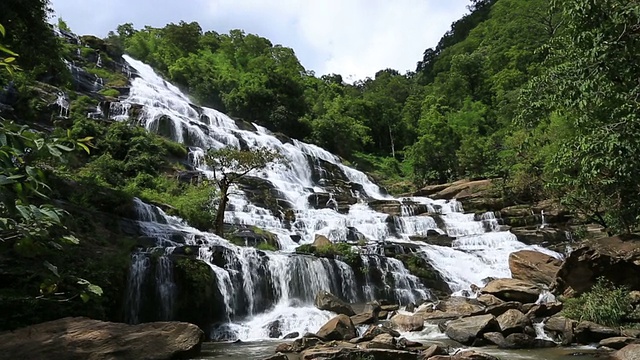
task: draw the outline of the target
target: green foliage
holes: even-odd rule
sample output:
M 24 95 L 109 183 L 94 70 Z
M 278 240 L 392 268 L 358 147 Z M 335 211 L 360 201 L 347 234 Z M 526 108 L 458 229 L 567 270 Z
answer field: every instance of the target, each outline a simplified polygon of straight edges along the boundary
M 631 309 L 630 304 L 629 291 L 624 287 L 616 287 L 610 282 L 603 278 L 599 278 L 594 286 L 589 291 L 582 294 L 576 298 L 567 299 L 563 305 L 563 314 L 572 319 L 590 321 L 607 326 L 618 326 Z
M 20 55 L 20 68 L 39 79 L 47 75 L 59 83 L 65 80 L 68 72 L 62 61 L 60 46 L 47 21 L 50 10 L 48 0 L 4 0 L 0 5 L 0 24 L 6 25 L 6 33 L 3 44 L 14 52 Z
M 353 267 L 357 267 L 361 260 L 359 252 L 355 250 L 349 243 L 332 243 L 325 245 L 316 247 L 311 244 L 303 244 L 296 248 L 296 253 L 301 254 L 313 255 L 318 257 L 333 258 L 337 258 L 345 262 Z
M 279 250 L 274 246 L 266 242 L 261 242 L 263 243 L 259 243 L 256 247 L 258 250 L 269 251 L 274 251 Z
M 100 94 L 109 97 L 116 97 L 116 98 L 120 96 L 120 92 L 118 90 L 110 88 L 106 88 L 99 91 Z

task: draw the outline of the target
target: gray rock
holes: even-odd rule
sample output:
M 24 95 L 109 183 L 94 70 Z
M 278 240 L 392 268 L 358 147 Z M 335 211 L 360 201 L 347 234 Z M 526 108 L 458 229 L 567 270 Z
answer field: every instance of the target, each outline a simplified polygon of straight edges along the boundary
M 493 315 L 479 315 L 481 316 L 476 316 L 464 318 L 452 321 L 446 325 L 446 335 L 450 338 L 466 345 L 470 345 L 479 337 L 484 333 L 499 330 L 499 325 L 496 319 Z
M 621 336 L 623 337 L 613 337 L 601 340 L 599 343 L 599 346 L 619 350 L 630 344 L 636 343 L 640 342 L 637 338 L 627 337 Z

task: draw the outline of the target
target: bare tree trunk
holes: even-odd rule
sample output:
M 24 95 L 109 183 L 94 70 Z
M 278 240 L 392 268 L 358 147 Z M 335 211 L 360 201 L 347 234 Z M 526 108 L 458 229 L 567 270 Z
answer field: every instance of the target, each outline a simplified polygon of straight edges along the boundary
M 392 156 L 395 160 L 395 147 L 394 138 L 392 134 L 392 131 L 390 123 L 388 126 L 390 139 Z
M 217 236 L 224 237 L 224 214 L 226 209 L 227 201 L 228 203 L 228 198 L 227 194 L 229 189 L 229 185 L 226 178 L 224 178 L 220 181 L 219 186 L 221 194 L 221 199 L 216 212 L 215 226 L 214 231 Z

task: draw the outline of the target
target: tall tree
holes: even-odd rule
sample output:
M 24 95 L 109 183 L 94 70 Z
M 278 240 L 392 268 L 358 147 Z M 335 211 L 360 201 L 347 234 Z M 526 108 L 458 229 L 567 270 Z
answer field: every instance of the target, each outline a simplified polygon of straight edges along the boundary
M 527 105 L 524 117 L 532 127 L 550 118 L 550 113 L 563 121 L 563 127 L 572 130 L 564 132 L 564 137 L 556 139 L 558 149 L 547 167 L 551 189 L 555 190 L 565 204 L 607 227 L 610 232 L 633 232 L 640 221 L 640 187 L 637 180 L 640 176 L 640 90 L 640 63 L 636 60 L 640 49 L 640 3 L 636 1 L 618 0 L 569 0 L 555 2 L 554 6 L 561 10 L 566 28 L 565 32 L 550 44 L 546 73 L 533 82 L 525 100 Z

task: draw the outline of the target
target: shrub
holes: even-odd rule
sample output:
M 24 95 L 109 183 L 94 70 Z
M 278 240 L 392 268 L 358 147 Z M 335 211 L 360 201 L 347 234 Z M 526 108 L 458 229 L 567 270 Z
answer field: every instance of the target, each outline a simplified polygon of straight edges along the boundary
M 567 299 L 564 303 L 563 314 L 571 319 L 591 321 L 606 326 L 614 326 L 619 325 L 630 309 L 630 302 L 628 290 L 624 287 L 617 287 L 607 280 L 603 278 L 599 278 L 591 290 L 582 294 L 576 298 Z

